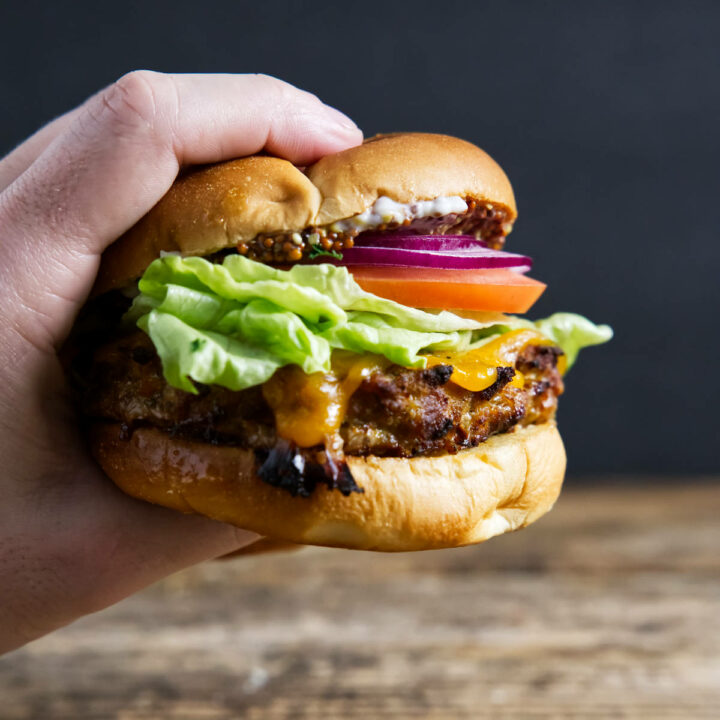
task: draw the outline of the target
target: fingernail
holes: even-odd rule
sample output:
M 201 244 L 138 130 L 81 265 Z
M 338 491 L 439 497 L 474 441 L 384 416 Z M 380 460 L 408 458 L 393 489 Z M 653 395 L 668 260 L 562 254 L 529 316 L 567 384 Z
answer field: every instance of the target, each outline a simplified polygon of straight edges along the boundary
M 358 129 L 358 126 L 347 116 L 345 114 L 334 108 L 326 105 L 324 108 L 327 116 L 333 120 L 337 124 L 347 129 Z

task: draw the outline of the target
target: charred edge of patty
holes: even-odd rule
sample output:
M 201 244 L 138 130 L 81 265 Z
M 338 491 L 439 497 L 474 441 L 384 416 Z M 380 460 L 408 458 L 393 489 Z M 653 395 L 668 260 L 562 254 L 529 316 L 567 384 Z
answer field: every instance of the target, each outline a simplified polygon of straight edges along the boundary
M 449 381 L 453 371 L 453 366 L 445 364 L 443 365 L 437 365 L 422 371 L 422 378 L 427 385 L 431 387 L 439 387 L 444 385 Z
M 480 399 L 486 401 L 490 399 L 512 381 L 516 373 L 515 369 L 511 367 L 498 367 L 496 371 L 496 381 L 486 389 L 480 391 L 475 395 Z
M 310 497 L 320 483 L 324 484 L 331 490 L 338 490 L 345 496 L 355 493 L 363 493 L 364 489 L 357 484 L 344 458 L 333 458 L 330 453 L 324 453 L 325 461 L 320 463 L 308 457 L 308 451 L 304 452 L 292 443 L 280 438 L 276 445 L 268 452 L 257 451 L 256 456 L 261 463 L 257 474 L 263 482 L 286 491 L 295 496 Z

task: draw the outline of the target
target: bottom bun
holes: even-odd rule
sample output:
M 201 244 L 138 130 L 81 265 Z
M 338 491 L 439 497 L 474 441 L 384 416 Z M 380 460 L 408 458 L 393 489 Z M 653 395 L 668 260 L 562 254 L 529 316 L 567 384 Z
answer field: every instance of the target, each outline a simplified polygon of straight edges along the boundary
M 253 451 L 181 440 L 155 429 L 135 429 L 130 440 L 123 439 L 120 425 L 95 425 L 90 436 L 94 455 L 110 478 L 129 495 L 180 511 L 198 513 L 276 539 L 296 543 L 381 551 L 404 551 L 456 547 L 475 543 L 528 525 L 551 509 L 560 491 L 566 463 L 563 444 L 554 421 L 495 436 L 477 447 L 448 456 L 411 458 L 347 457 L 348 465 L 363 493 L 354 493 L 347 497 L 320 484 L 309 498 L 295 497 L 258 479 Z

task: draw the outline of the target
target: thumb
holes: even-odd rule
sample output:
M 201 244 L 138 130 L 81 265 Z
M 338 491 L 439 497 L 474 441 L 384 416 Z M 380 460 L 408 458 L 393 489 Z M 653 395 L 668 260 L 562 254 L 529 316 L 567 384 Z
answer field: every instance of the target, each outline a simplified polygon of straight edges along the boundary
M 142 71 L 129 74 L 88 101 L 59 136 L 55 138 L 37 160 L 0 195 L 0 227 L 4 227 L 0 255 L 0 284 L 11 289 L 15 301 L 10 309 L 10 325 L 38 347 L 58 346 L 67 334 L 78 309 L 87 296 L 95 276 L 102 250 L 150 209 L 170 187 L 181 165 L 212 162 L 265 150 L 302 165 L 360 142 L 363 136 L 350 120 L 308 93 L 271 77 L 255 75 L 167 75 Z

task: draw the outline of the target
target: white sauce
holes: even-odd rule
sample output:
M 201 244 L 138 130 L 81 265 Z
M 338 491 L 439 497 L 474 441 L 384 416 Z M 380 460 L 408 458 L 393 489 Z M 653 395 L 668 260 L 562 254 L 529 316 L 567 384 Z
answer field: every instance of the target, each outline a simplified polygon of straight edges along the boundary
M 338 232 L 356 229 L 364 230 L 374 228 L 383 224 L 394 223 L 401 223 L 406 220 L 413 220 L 433 216 L 442 216 L 452 214 L 460 214 L 466 212 L 468 207 L 464 199 L 458 196 L 449 196 L 439 197 L 432 200 L 420 201 L 413 203 L 398 203 L 385 196 L 380 196 L 370 208 L 363 212 L 350 218 L 332 223 L 331 231 Z

